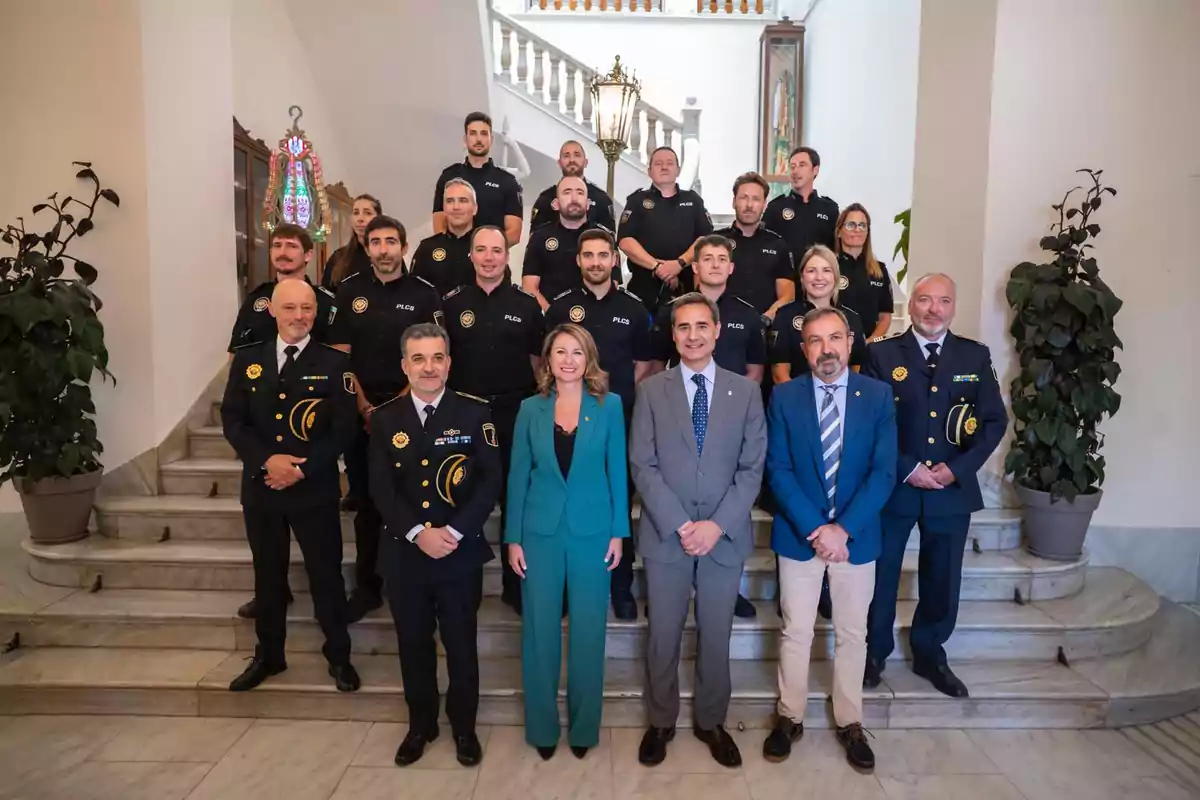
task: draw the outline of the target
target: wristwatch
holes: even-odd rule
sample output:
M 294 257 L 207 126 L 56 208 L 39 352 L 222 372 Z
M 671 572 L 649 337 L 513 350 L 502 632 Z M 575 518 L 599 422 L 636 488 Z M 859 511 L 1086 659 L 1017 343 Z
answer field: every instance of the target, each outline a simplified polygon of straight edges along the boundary
M 676 260 L 679 265 L 681 269 L 687 269 L 688 263 L 682 258 L 677 258 Z

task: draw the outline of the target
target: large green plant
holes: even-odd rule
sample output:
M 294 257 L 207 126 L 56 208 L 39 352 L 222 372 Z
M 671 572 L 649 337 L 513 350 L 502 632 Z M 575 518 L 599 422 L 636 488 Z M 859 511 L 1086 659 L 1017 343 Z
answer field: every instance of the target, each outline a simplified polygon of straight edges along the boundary
M 1019 359 L 1019 373 L 1011 382 L 1010 391 L 1016 436 L 1004 466 L 1020 485 L 1071 501 L 1079 494 L 1096 492 L 1105 478 L 1105 459 L 1098 453 L 1104 439 L 1097 429 L 1103 418 L 1118 412 L 1121 396 L 1112 388 L 1121 372 L 1114 351 L 1123 345 L 1114 328 L 1114 320 L 1123 303 L 1100 277 L 1095 258 L 1089 252 L 1101 227 L 1091 219 L 1101 206 L 1103 194 L 1116 195 L 1116 190 L 1101 184 L 1102 170 L 1083 170 L 1092 186 L 1072 188 L 1053 209 L 1060 215 L 1051 235 L 1042 238 L 1039 246 L 1053 256 L 1047 263 L 1020 263 L 1011 272 L 1005 295 L 1014 315 L 1010 329 Z M 1078 205 L 1068 206 L 1078 191 L 1083 193 Z
M 28 231 L 23 216 L 0 231 L 0 242 L 16 248 L 16 255 L 0 258 L 0 484 L 13 479 L 29 483 L 54 476 L 68 477 L 97 470 L 102 449 L 94 418 L 95 410 L 89 385 L 94 372 L 111 379 L 103 327 L 97 315 L 102 303 L 90 288 L 99 275 L 94 267 L 65 253 L 70 242 L 94 229 L 93 217 L 101 198 L 118 207 L 120 197 L 111 189 L 103 188 L 88 162 L 72 162 L 80 168 L 76 177 L 91 182 L 89 202 L 68 196 L 59 201 L 57 193 L 32 208 L 33 214 L 48 212 L 55 217 L 43 233 Z M 63 276 L 70 261 L 74 275 Z
M 909 265 L 908 260 L 911 223 L 911 207 L 897 214 L 894 218 L 894 222 L 901 225 L 901 234 L 896 243 L 893 253 L 893 259 L 899 256 L 903 256 L 904 264 L 895 273 L 895 280 L 898 285 L 902 284 L 907 273 Z M 895 259 L 893 265 L 894 270 L 896 265 Z

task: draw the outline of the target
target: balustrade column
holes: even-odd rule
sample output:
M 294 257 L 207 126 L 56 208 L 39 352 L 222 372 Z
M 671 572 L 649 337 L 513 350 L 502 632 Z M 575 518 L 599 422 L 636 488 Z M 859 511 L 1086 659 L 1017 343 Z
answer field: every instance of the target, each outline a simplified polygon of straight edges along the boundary
M 523 87 L 527 86 L 529 74 L 527 56 L 527 47 L 528 41 L 524 34 L 517 32 L 518 50 L 517 77 L 517 83 Z
M 663 146 L 675 148 L 674 139 L 673 141 L 674 128 L 669 123 L 665 122 L 663 124 Z M 679 153 L 680 149 L 676 148 L 676 152 Z
M 656 115 L 648 111 L 646 116 L 647 122 L 647 132 L 646 149 L 647 161 L 658 146 L 657 139 L 657 127 L 658 119 Z
M 511 67 L 512 63 L 511 40 L 513 31 L 506 25 L 501 24 L 500 28 L 501 42 L 500 60 L 501 70 L 501 77 L 511 84 L 512 80 Z
M 565 67 L 566 73 L 565 112 L 568 118 L 573 120 L 576 119 L 575 107 L 577 98 L 576 93 L 576 67 L 572 64 L 568 62 Z M 557 75 L 557 66 L 555 69 L 555 75 Z M 554 90 L 552 83 L 552 93 Z
M 559 107 L 560 85 L 560 79 L 559 75 L 561 59 L 555 55 L 550 55 L 549 59 L 550 65 L 549 96 L 549 101 L 552 107 L 557 111 Z
M 540 100 L 543 98 L 543 89 L 545 84 L 544 71 L 543 65 L 545 53 L 544 49 L 540 43 L 535 40 L 533 43 L 533 56 L 534 60 L 533 79 L 533 87 L 535 96 Z
M 641 124 L 642 112 L 640 108 L 635 108 L 631 123 L 630 140 L 630 148 L 633 153 L 638 154 L 640 159 L 642 135 L 641 132 Z
M 583 70 L 581 73 L 582 93 L 581 114 L 581 123 L 588 131 L 594 131 L 594 126 L 591 85 L 595 75 L 589 71 Z

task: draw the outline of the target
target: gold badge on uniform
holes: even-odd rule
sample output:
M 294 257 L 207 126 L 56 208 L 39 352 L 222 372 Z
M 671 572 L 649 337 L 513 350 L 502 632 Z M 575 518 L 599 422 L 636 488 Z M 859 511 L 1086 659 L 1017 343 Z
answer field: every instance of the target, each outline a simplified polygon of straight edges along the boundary
M 485 423 L 482 428 L 484 439 L 487 444 L 492 447 L 498 447 L 496 429 L 492 423 Z
M 461 313 L 459 318 L 461 326 L 464 328 L 470 328 L 475 323 L 475 315 L 473 311 L 469 310 L 466 310 Z
M 264 297 L 263 298 L 259 298 L 254 302 L 253 307 L 254 311 L 261 312 L 267 309 L 269 305 L 269 299 Z
M 892 380 L 899 382 L 904 381 L 908 375 L 908 370 L 902 366 L 897 366 L 892 372 Z
M 785 208 L 782 213 L 782 218 L 787 221 L 792 221 L 795 217 L 795 213 L 794 209 L 790 208 Z
M 839 291 L 843 291 L 848 288 L 850 283 L 848 277 L 844 275 L 840 275 L 838 279 L 838 283 L 837 284 Z
M 344 390 L 349 394 L 356 394 L 356 386 L 354 373 L 346 372 L 343 375 Z
M 795 316 L 792 321 L 792 325 L 795 330 L 802 330 L 803 326 L 803 316 Z
M 263 369 L 261 365 L 257 364 L 250 364 L 246 370 L 246 376 L 250 379 L 256 379 L 261 376 Z
M 585 309 L 579 305 L 574 305 L 569 312 L 569 317 L 572 322 L 579 323 L 585 319 Z
M 447 256 L 447 251 L 443 248 L 435 248 L 432 253 L 432 259 L 436 262 L 441 262 L 445 260 Z
M 650 210 L 654 208 L 655 204 L 653 200 L 649 198 L 647 198 L 642 201 L 643 209 Z
M 404 432 L 397 432 L 392 438 L 392 443 L 395 448 L 402 449 L 408 445 L 410 441 L 409 436 Z
M 468 455 L 456 454 L 448 457 L 439 465 L 436 477 L 436 486 L 439 497 L 453 508 L 458 504 L 455 498 L 455 488 L 460 486 L 467 479 L 467 467 L 469 463 Z
M 976 432 L 978 425 L 977 419 L 974 417 L 969 417 L 964 424 L 964 430 L 967 435 L 972 435 Z
M 302 441 L 310 441 L 309 435 L 316 421 L 316 407 L 322 402 L 322 398 L 309 398 L 296 403 L 292 408 L 288 416 L 289 427 L 294 437 Z
M 557 250 L 559 246 L 559 242 L 557 238 L 553 237 L 549 237 L 545 243 L 545 250 L 552 252 Z
M 351 307 L 355 313 L 363 313 L 368 307 L 368 300 L 364 297 L 358 297 L 353 300 Z

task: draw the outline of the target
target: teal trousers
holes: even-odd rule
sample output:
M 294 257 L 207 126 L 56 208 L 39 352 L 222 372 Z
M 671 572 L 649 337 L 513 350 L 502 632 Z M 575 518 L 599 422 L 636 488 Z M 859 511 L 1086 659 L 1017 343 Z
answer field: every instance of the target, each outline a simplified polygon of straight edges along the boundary
M 554 536 L 525 536 L 523 546 L 527 568 L 522 587 L 523 618 L 522 633 L 522 664 L 526 742 L 535 747 L 551 747 L 559 743 L 560 729 L 557 699 L 561 673 L 563 632 L 562 609 L 565 584 L 569 613 L 567 641 L 568 746 L 591 747 L 598 746 L 603 696 L 606 632 L 610 579 L 605 558 L 609 536 L 575 537 L 569 535 L 564 524 Z

